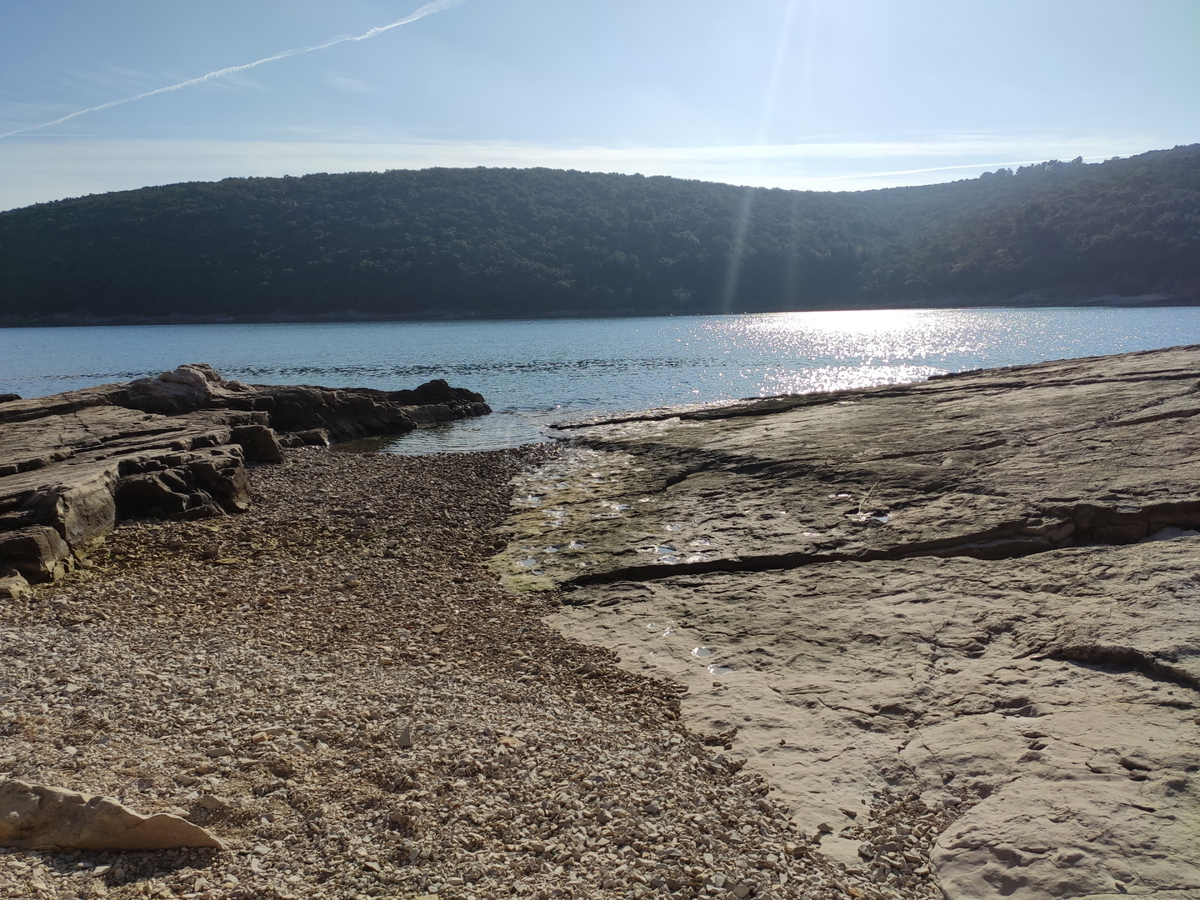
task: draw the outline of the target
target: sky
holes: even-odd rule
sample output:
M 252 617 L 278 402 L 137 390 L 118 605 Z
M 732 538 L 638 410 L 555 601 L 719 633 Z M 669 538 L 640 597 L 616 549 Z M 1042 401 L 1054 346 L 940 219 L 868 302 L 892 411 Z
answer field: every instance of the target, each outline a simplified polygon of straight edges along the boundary
M 74 196 L 184 181 L 442 166 L 534 166 L 683 177 L 740 184 L 816 190 L 855 190 L 950 181 L 1051 158 L 1095 161 L 1200 141 L 1200 0 L 433 0 L 188 0 L 0 0 L 0 210 Z

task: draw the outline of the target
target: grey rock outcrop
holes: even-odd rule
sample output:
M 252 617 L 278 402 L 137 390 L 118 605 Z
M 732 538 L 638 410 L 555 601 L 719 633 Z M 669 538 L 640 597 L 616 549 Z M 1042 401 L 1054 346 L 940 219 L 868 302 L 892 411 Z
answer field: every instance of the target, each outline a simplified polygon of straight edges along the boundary
M 701 732 L 729 736 L 733 750 L 770 780 L 809 834 L 827 824 L 822 851 L 899 890 L 924 866 L 949 898 L 1097 897 L 1125 893 L 1161 898 L 1200 895 L 1200 802 L 1196 774 L 1200 750 L 1200 481 L 1200 346 L 956 375 L 907 386 L 750 402 L 653 421 L 626 421 L 584 430 L 573 450 L 519 486 L 509 548 L 495 563 L 514 587 L 573 589 L 557 622 L 568 634 L 612 646 L 633 669 L 661 672 L 689 687 L 682 710 Z M 915 795 L 958 815 L 923 858 L 899 833 L 875 848 L 860 836 L 881 802 Z
M 285 445 L 348 440 L 369 435 L 407 432 L 417 426 L 490 413 L 481 395 L 434 381 L 412 391 L 390 392 L 298 386 L 260 386 L 225 380 L 206 364 L 185 365 L 155 378 L 0 404 L 0 566 L 15 569 L 26 581 L 52 580 L 74 564 L 75 558 L 123 517 L 195 518 L 241 512 L 250 502 L 245 462 L 279 463 Z
M 156 850 L 182 848 L 202 848 L 225 849 L 224 844 L 205 830 L 177 816 L 166 814 L 143 816 L 114 800 L 100 796 L 84 794 L 58 787 L 30 784 L 17 780 L 0 780 L 0 846 L 31 850 L 51 850 L 74 849 L 94 851 Z

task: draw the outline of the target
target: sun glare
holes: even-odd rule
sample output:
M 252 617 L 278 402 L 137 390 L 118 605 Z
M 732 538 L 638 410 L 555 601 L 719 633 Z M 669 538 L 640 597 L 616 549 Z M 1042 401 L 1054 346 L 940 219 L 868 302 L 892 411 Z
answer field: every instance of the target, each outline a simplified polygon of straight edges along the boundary
M 851 336 L 862 336 L 883 333 L 895 335 L 928 327 L 929 313 L 924 310 L 894 310 L 846 311 L 794 312 L 762 317 L 756 324 L 772 329 L 791 330 Z

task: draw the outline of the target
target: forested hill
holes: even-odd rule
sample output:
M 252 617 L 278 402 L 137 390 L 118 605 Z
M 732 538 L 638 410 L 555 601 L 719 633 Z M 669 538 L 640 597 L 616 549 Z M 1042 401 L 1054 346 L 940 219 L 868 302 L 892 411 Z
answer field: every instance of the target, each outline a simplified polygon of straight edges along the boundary
M 948 184 L 848 193 L 755 189 L 678 179 L 535 169 L 441 169 L 189 183 L 72 199 L 0 213 L 0 323 L 162 319 L 600 315 L 1007 303 L 1032 304 L 1160 293 L 1182 302 L 1200 302 L 1200 144 L 1094 164 L 1053 161 Z

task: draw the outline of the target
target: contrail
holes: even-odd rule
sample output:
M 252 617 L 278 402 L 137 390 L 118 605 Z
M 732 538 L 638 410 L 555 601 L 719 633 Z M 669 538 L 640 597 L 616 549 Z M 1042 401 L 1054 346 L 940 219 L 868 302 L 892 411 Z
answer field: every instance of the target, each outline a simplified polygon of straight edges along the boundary
M 460 4 L 465 0 L 433 0 L 406 17 L 386 25 L 372 28 L 360 35 L 334 38 L 317 45 L 289 50 L 249 63 L 220 69 L 182 82 L 73 112 L 55 120 L 0 134 L 1 139 L 63 123 L 82 115 L 103 110 L 160 94 L 171 92 L 227 75 L 249 70 L 267 63 L 324 49 L 343 43 L 367 40 L 390 30 L 410 23 L 429 15 Z

